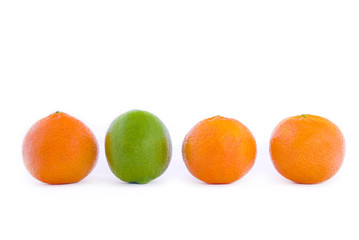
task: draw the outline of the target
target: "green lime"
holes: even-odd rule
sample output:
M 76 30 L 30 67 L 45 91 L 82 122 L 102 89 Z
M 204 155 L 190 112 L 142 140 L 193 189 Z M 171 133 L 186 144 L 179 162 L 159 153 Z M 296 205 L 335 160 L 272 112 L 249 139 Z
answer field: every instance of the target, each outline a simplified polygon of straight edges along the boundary
M 105 148 L 107 160 L 112 172 L 120 179 L 126 182 L 145 184 L 158 177 L 167 169 L 170 161 L 172 148 L 170 136 L 167 129 L 158 117 L 146 111 L 132 110 L 121 115 L 112 122 L 107 133 L 105 143 Z

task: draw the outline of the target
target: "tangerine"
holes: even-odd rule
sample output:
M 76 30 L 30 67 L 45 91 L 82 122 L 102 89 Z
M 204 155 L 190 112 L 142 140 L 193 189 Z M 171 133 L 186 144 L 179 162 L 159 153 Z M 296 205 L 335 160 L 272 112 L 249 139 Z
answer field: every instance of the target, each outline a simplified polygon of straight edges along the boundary
M 345 141 L 343 135 L 338 127 L 328 119 L 314 115 L 304 114 L 287 118 L 280 122 L 274 130 L 271 137 L 270 144 L 270 152 L 273 164 L 279 173 L 286 178 L 297 183 L 310 184 L 319 183 L 330 179 L 340 168 L 344 160 L 345 148 Z
M 61 184 L 74 183 L 80 181 L 88 175 L 94 167 L 97 161 L 98 149 L 96 138 L 90 129 L 80 121 L 73 117 L 63 112 L 57 112 L 40 120 L 34 124 L 26 134 L 23 144 L 23 159 L 27 169 L 33 177 L 45 183 L 52 184 Z
M 256 143 L 252 134 L 245 125 L 234 119 L 218 116 L 202 120 L 194 126 L 185 137 L 182 147 L 182 152 L 184 161 L 190 173 L 197 178 L 207 183 L 214 184 L 224 184 L 234 182 L 246 174 L 252 167 L 255 161 L 256 153 Z

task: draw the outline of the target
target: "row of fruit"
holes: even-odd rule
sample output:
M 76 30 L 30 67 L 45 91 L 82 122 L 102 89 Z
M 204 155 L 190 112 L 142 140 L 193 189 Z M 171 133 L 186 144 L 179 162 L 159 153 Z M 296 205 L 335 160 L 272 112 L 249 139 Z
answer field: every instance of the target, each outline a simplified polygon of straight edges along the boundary
M 26 168 L 32 176 L 41 181 L 50 184 L 64 184 L 78 182 L 87 176 L 95 166 L 98 156 L 98 146 L 95 136 L 87 126 L 77 119 L 62 112 L 56 112 L 35 123 L 26 134 L 23 144 L 23 157 Z M 274 129 L 270 142 L 270 154 L 275 167 L 281 175 L 295 182 L 309 184 L 322 182 L 332 177 L 339 169 L 344 159 L 345 147 L 344 137 L 338 127 L 330 121 L 322 117 L 311 115 L 300 115 L 285 119 Z M 190 173 L 197 178 L 207 183 L 214 184 L 222 184 L 234 182 L 246 174 L 254 165 L 256 154 L 256 143 L 252 134 L 245 125 L 234 119 L 216 116 L 199 122 L 186 134 L 182 147 L 183 160 Z M 159 118 L 147 111 L 134 110 L 122 114 L 112 122 L 106 134 L 105 145 L 106 156 L 110 168 L 114 175 L 126 182 L 145 184 L 160 176 L 167 168 L 170 162 L 172 149 L 170 136 L 168 130 Z

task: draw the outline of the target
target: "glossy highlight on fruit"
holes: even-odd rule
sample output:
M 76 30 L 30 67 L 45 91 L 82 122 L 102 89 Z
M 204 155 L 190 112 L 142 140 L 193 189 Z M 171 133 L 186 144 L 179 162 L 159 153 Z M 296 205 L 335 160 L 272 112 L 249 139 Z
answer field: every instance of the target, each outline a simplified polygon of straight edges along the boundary
M 286 178 L 297 183 L 308 184 L 320 183 L 329 179 L 337 173 L 343 163 L 345 151 L 345 141 L 343 135 L 338 127 L 333 123 L 327 119 L 314 115 L 305 114 L 297 116 L 289 117 L 280 122 L 274 130 L 270 142 L 270 152 L 273 164 L 279 173 Z
M 107 160 L 112 172 L 120 179 L 125 182 L 145 184 L 158 177 L 166 170 L 170 162 L 172 148 L 170 136 L 167 129 L 160 119 L 148 112 L 137 110 L 132 110 L 121 115 L 112 122 L 106 135 L 105 146 Z
M 182 151 L 183 159 L 190 173 L 197 178 L 207 183 L 214 184 L 220 184 L 231 183 L 243 177 L 252 167 L 255 161 L 256 153 L 256 142 L 251 132 L 241 123 L 234 119 L 218 116 L 201 121 L 192 128 L 185 137 L 182 147 Z
M 90 129 L 80 121 L 73 117 L 63 112 L 56 112 L 40 120 L 33 125 L 26 134 L 23 144 L 23 159 L 26 167 L 31 175 L 40 181 L 50 184 L 61 184 L 74 183 L 80 181 L 88 175 L 94 167 L 97 161 L 98 149 L 96 138 Z

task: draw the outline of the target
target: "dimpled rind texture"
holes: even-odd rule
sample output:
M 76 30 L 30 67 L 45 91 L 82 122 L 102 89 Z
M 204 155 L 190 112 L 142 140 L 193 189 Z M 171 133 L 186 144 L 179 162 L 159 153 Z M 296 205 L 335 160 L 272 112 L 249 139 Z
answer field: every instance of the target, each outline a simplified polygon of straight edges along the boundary
M 107 160 L 111 170 L 117 177 L 123 181 L 127 182 L 144 184 L 147 183 L 163 174 L 170 162 L 172 149 L 170 136 L 168 130 L 158 117 L 148 112 L 137 110 L 132 110 L 121 115 L 112 122 L 106 135 L 105 146 Z
M 320 183 L 329 179 L 338 172 L 344 160 L 345 148 L 345 141 L 343 135 L 338 127 L 330 121 L 321 117 L 307 114 L 288 118 L 280 122 L 273 132 L 270 143 L 270 152 L 273 164 L 279 173 L 286 178 L 297 183 L 308 184 Z
M 233 182 L 244 176 L 252 167 L 255 161 L 256 153 L 256 142 L 251 132 L 243 124 L 236 120 L 219 116 L 207 119 L 196 124 L 188 133 L 183 141 L 182 150 L 183 159 L 190 173 L 197 178 L 207 183 L 214 184 L 224 184 Z
M 87 176 L 95 166 L 97 159 L 98 151 L 98 147 L 96 139 L 93 133 L 85 124 L 73 117 L 64 113 L 55 113 L 38 121 L 30 128 L 25 137 L 23 144 L 23 159 L 26 167 L 31 175 L 40 181 L 50 184 L 62 184 L 78 182 Z

